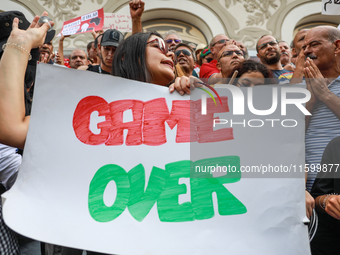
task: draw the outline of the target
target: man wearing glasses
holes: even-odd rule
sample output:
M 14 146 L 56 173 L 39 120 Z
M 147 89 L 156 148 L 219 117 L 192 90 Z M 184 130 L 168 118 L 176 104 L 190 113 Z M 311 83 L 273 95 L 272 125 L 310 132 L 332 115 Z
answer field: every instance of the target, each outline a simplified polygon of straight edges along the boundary
M 239 67 L 240 63 L 244 61 L 244 54 L 242 50 L 238 47 L 235 45 L 228 45 L 224 47 L 223 47 L 218 56 L 219 56 L 217 67 L 220 71 L 223 79 L 230 79 L 232 76 L 235 70 Z
M 195 57 L 193 49 L 188 45 L 184 43 L 179 43 L 181 44 L 176 45 L 174 51 L 175 55 L 176 69 L 177 72 L 177 68 L 180 68 L 182 73 L 180 75 L 178 72 L 177 76 L 184 76 L 182 75 L 189 77 L 193 75 L 193 76 L 198 77 L 195 71 L 194 72 L 195 61 Z
M 216 83 L 219 78 L 222 78 L 220 71 L 217 67 L 218 59 L 218 55 L 221 49 L 228 44 L 233 44 L 235 40 L 231 40 L 226 36 L 221 34 L 216 36 L 211 40 L 210 45 L 210 50 L 213 55 L 213 60 L 209 63 L 202 64 L 200 71 L 200 78 L 204 78 L 209 79 L 208 82 L 209 84 Z
M 176 31 L 172 30 L 168 30 L 163 36 L 165 43 L 167 47 L 170 51 L 173 51 L 176 45 L 177 45 L 182 42 L 182 41 L 179 35 Z
M 287 70 L 282 67 L 280 60 L 281 55 L 280 52 L 278 41 L 273 37 L 269 35 L 264 35 L 258 41 L 256 49 L 258 53 L 257 56 L 261 61 L 261 63 L 268 67 L 272 72 L 274 77 L 276 78 L 278 83 L 282 84 L 289 83 L 291 78 L 292 78 L 293 72 Z

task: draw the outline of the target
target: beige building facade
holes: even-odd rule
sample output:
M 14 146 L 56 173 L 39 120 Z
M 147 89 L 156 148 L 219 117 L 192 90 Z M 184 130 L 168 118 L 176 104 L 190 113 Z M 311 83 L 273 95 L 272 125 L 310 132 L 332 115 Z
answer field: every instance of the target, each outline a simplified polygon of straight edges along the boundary
M 265 34 L 270 34 L 280 40 L 291 42 L 296 31 L 301 28 L 324 24 L 338 26 L 340 22 L 340 15 L 336 16 L 321 15 L 322 1 L 290 0 L 145 0 L 145 9 L 142 19 L 144 31 L 151 31 L 155 30 L 161 33 L 173 28 L 181 35 L 183 40 L 189 42 L 208 44 L 213 37 L 219 34 L 224 34 L 231 38 L 244 43 L 250 51 L 250 55 L 255 55 L 255 46 L 259 37 Z M 93 11 L 103 7 L 105 13 L 129 13 L 128 0 L 1 0 L 0 11 L 18 10 L 23 12 L 30 21 L 36 14 L 40 15 L 45 10 L 49 11 L 49 16 L 56 22 L 55 29 L 59 32 L 64 21 Z M 93 39 L 89 33 L 65 38 L 64 48 L 68 51 L 77 48 L 86 48 L 86 43 Z M 55 48 L 59 44 L 56 37 L 53 41 Z

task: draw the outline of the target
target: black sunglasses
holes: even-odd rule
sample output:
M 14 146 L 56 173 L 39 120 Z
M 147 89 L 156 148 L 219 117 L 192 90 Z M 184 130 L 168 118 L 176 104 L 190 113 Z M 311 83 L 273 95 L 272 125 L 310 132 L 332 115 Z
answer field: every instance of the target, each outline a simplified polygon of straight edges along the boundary
M 268 44 L 273 47 L 277 45 L 278 43 L 278 41 L 276 40 L 272 41 L 270 41 L 270 42 L 262 44 L 258 46 L 258 49 L 261 50 L 266 48 Z
M 212 47 L 216 45 L 217 43 L 222 44 L 223 44 L 229 41 L 229 39 L 222 39 L 218 41 L 213 44 Z
M 236 51 L 224 51 L 221 55 L 219 59 L 219 60 L 224 57 L 228 56 L 232 56 L 235 52 L 237 56 L 244 56 L 244 55 L 243 51 L 239 50 L 234 50 Z
M 176 50 L 175 53 L 176 57 L 177 57 L 182 53 L 187 56 L 193 55 L 192 54 L 189 50 L 183 49 L 181 50 Z

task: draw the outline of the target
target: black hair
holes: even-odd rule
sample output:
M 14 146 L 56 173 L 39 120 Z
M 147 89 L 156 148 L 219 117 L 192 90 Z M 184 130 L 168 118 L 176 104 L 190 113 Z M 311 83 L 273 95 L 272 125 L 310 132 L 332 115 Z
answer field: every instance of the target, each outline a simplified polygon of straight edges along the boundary
M 260 40 L 261 39 L 266 36 L 271 36 L 269 34 L 265 34 L 261 36 L 258 40 L 256 44 L 256 48 L 257 54 L 259 52 L 258 49 L 258 44 Z
M 240 78 L 244 73 L 253 72 L 261 72 L 265 79 L 265 84 L 274 84 L 275 82 L 273 79 L 273 75 L 271 71 L 266 66 L 259 62 L 252 60 L 245 60 L 239 64 L 241 65 L 236 69 L 238 70 L 238 74 L 236 78 Z
M 148 40 L 152 35 L 162 38 L 161 35 L 156 32 L 147 32 L 145 33 L 138 33 L 134 34 L 126 39 L 121 43 L 119 45 L 115 52 L 113 59 L 112 68 L 111 74 L 115 76 L 121 77 L 138 81 L 151 83 L 152 78 L 147 66 L 146 59 L 146 48 Z
M 92 47 L 92 43 L 93 45 L 94 41 L 92 41 L 88 43 L 87 46 L 87 51 L 89 51 Z
M 102 35 L 104 34 L 101 34 L 97 36 L 94 41 L 94 46 L 96 50 L 99 42 L 100 44 L 101 42 L 101 41 L 100 37 L 104 36 Z M 99 39 L 100 41 L 100 42 L 98 41 Z

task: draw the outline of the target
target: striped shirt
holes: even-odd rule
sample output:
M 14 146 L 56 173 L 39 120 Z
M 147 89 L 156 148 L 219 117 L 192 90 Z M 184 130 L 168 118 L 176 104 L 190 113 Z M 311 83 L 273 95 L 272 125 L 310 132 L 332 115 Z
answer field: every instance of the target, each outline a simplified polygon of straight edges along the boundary
M 318 101 L 316 104 L 312 114 L 305 138 L 306 150 L 306 164 L 309 164 L 309 169 L 307 183 L 306 187 L 309 192 L 311 189 L 317 174 L 317 171 L 312 171 L 313 165 L 317 170 L 316 166 L 320 165 L 322 156 L 326 146 L 334 137 L 340 136 L 340 121 L 331 110 L 327 107 L 325 103 Z M 340 97 L 340 76 L 332 82 L 329 87 L 330 91 L 339 97 Z

